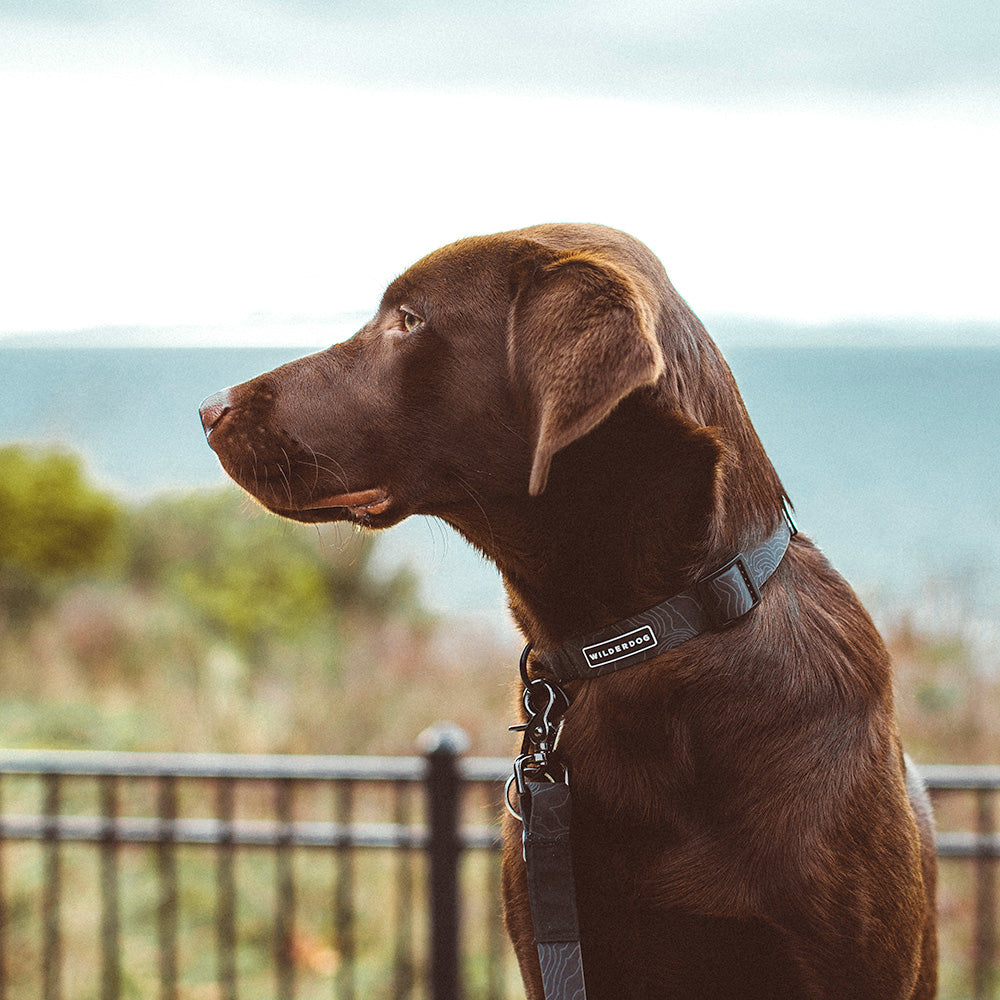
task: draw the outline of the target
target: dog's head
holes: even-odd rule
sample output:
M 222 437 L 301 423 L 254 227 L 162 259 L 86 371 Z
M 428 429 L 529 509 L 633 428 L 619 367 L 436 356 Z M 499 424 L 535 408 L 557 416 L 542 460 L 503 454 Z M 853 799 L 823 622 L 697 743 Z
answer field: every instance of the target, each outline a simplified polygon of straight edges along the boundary
M 636 240 L 600 227 L 549 226 L 459 241 L 423 258 L 388 286 L 376 315 L 350 340 L 207 398 L 200 411 L 209 441 L 229 475 L 270 510 L 303 521 L 349 520 L 382 528 L 412 513 L 442 514 L 459 504 L 545 491 L 553 456 L 600 424 L 625 397 L 660 380 L 666 366 L 656 330 L 666 278 L 655 258 Z

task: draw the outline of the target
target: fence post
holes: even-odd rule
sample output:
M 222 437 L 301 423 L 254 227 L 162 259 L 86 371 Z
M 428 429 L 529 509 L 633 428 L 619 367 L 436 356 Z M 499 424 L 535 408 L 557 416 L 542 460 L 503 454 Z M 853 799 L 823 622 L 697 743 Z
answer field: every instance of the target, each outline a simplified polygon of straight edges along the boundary
M 992 836 L 996 830 L 996 821 L 994 804 L 994 790 L 980 788 L 977 792 L 977 856 L 975 864 L 976 878 L 976 924 L 974 948 L 974 984 L 973 995 L 976 1000 L 987 1000 L 995 996 L 996 976 L 996 949 L 997 927 L 996 915 L 998 898 L 997 883 L 997 860 L 992 849 Z
M 462 1000 L 460 969 L 459 936 L 460 917 L 458 871 L 461 846 L 459 830 L 461 787 L 458 759 L 468 746 L 468 740 L 463 730 L 451 723 L 442 723 L 425 730 L 420 737 L 420 745 L 426 757 L 426 776 L 425 781 L 428 822 L 428 865 L 430 913 L 430 964 L 432 1000 Z

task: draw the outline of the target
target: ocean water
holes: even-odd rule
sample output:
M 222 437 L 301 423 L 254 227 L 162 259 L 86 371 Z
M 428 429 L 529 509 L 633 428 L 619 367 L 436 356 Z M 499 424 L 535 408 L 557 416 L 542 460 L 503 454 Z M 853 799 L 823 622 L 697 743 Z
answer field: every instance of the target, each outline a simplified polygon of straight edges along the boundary
M 758 431 L 794 503 L 800 529 L 814 539 L 865 599 L 881 608 L 920 608 L 922 616 L 957 614 L 997 623 L 1000 577 L 1000 348 L 865 348 L 853 347 L 733 348 L 726 353 Z M 289 348 L 93 349 L 0 348 L 0 441 L 57 442 L 82 454 L 93 477 L 125 497 L 139 500 L 159 491 L 221 485 L 227 481 L 202 434 L 196 408 L 204 397 L 302 354 Z M 436 609 L 482 615 L 495 623 L 504 620 L 504 600 L 497 573 L 448 528 L 431 519 L 415 518 L 384 534 L 380 558 L 387 568 L 407 561 L 420 573 L 426 600 Z

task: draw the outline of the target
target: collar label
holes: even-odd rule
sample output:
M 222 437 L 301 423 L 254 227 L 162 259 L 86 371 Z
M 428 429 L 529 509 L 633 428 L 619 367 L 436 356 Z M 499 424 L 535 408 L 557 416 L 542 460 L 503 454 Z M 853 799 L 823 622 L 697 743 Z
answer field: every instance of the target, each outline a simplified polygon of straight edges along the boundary
M 594 645 L 583 647 L 582 651 L 589 667 L 596 668 L 614 662 L 648 649 L 654 648 L 657 644 L 657 638 L 651 627 L 647 625 Z

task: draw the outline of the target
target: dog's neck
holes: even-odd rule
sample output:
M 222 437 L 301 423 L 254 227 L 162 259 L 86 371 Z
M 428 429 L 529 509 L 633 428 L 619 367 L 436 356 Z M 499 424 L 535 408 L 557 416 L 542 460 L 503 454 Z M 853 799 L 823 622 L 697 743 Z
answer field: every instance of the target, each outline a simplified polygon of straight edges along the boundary
M 526 637 L 538 647 L 558 644 L 642 610 L 678 592 L 743 549 L 768 537 L 781 517 L 782 488 L 737 397 L 726 422 L 713 427 L 700 426 L 675 411 L 666 410 L 654 391 L 631 396 L 596 430 L 556 455 L 546 490 L 538 497 L 508 497 L 450 511 L 442 516 L 497 564 L 504 580 L 513 615 Z

